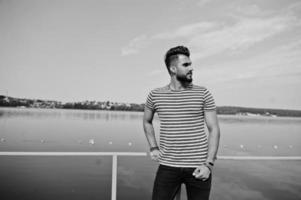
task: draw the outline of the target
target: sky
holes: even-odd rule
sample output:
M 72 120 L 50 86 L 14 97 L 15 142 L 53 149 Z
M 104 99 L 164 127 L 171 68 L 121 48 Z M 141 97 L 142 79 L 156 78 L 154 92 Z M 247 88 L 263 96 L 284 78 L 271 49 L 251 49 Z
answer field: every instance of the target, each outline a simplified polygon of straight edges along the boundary
M 187 46 L 190 50 L 193 64 L 193 83 L 208 88 L 214 96 L 217 106 L 242 106 L 264 108 L 301 109 L 301 0 L 233 0 L 229 1 L 215 0 L 155 0 L 151 1 L 141 0 L 109 0 L 105 1 L 77 0 L 0 0 L 0 94 L 22 98 L 59 100 L 63 102 L 92 100 L 132 103 L 144 103 L 147 95 L 152 89 L 167 85 L 171 80 L 164 64 L 164 55 L 169 48 L 179 45 Z

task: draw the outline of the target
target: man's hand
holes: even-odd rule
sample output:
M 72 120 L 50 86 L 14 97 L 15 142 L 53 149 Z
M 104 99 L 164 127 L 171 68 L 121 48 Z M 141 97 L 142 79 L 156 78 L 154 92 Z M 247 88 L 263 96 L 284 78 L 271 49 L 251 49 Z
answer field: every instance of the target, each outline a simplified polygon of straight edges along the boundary
M 193 176 L 195 176 L 195 178 L 200 179 L 204 181 L 208 179 L 210 175 L 211 172 L 209 168 L 205 165 L 200 165 L 202 166 L 197 167 L 193 173 Z
M 157 149 L 156 149 L 152 151 L 151 150 L 150 155 L 151 159 L 155 161 L 159 161 L 158 160 L 160 156 L 160 151 Z

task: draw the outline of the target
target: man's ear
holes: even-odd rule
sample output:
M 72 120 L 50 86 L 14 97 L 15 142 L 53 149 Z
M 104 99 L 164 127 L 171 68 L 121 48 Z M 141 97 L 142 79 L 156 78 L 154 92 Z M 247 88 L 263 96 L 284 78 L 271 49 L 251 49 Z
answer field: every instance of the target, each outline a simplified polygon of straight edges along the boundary
M 177 70 L 176 67 L 177 66 L 171 65 L 170 68 L 170 72 L 174 74 L 175 74 Z

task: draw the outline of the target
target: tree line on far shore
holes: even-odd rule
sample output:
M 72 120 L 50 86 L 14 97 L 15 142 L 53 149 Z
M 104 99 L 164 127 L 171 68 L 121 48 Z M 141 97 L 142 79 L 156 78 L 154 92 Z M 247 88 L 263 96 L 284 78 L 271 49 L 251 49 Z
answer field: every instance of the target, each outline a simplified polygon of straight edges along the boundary
M 89 101 L 75 102 L 71 102 L 63 103 L 59 101 L 50 100 L 32 99 L 17 98 L 0 95 L 0 106 L 5 107 L 10 107 L 41 108 L 56 109 L 54 108 L 61 109 L 78 109 L 101 110 L 110 110 L 133 111 L 143 111 L 144 109 L 144 104 L 128 103 L 123 103 L 107 101 Z

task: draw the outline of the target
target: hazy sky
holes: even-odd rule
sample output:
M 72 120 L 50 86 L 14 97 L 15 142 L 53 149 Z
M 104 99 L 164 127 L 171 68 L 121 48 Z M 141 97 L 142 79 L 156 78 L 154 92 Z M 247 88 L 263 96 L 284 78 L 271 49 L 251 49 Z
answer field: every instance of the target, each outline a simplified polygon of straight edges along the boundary
M 41 0 L 0 0 L 0 93 L 15 97 L 36 98 L 65 101 L 80 101 L 87 100 L 143 103 L 151 89 L 169 84 L 169 76 L 163 61 L 164 54 L 171 47 L 178 45 L 186 45 L 191 49 L 194 71 L 194 83 L 208 88 L 213 94 L 218 106 L 224 105 L 275 108 L 301 109 L 301 0 L 295 0 L 197 0 L 193 1 L 173 0 L 166 1 L 128 0 L 87 1 Z

